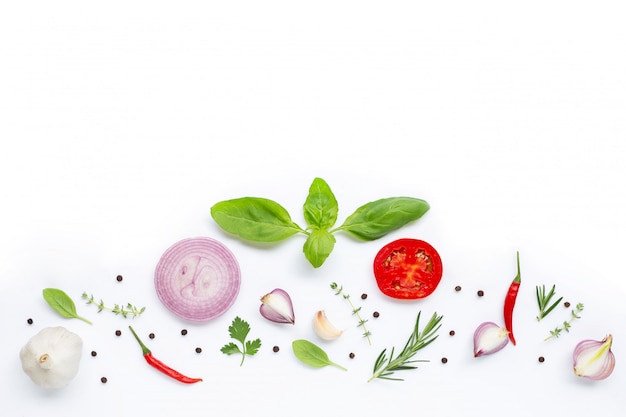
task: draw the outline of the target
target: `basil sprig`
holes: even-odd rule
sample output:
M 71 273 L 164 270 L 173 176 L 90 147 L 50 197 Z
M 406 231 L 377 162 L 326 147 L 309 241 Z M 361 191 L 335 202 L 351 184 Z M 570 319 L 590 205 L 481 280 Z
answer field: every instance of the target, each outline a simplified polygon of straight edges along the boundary
M 339 226 L 334 228 L 338 218 L 338 203 L 328 184 L 322 178 L 315 178 L 310 186 L 308 195 L 303 206 L 303 215 L 308 227 L 303 228 L 294 222 L 286 209 L 276 202 L 268 199 L 255 197 L 245 197 L 218 202 L 211 207 L 211 216 L 222 229 L 245 240 L 260 242 L 277 242 L 299 233 L 307 236 L 303 249 L 306 259 L 316 268 L 321 266 L 333 250 L 336 240 L 333 234 L 338 231 L 343 231 L 359 239 L 369 241 L 376 240 L 423 216 L 431 208 L 425 200 L 408 197 L 393 197 L 381 199 L 362 205 Z

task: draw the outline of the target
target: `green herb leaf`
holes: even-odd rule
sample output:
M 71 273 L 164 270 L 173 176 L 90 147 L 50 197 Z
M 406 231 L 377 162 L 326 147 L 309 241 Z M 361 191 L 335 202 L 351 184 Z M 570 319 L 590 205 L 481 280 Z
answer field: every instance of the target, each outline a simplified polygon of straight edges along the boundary
M 58 313 L 63 317 L 68 318 L 77 318 L 89 324 L 93 324 L 90 321 L 82 317 L 77 314 L 76 307 L 73 301 L 66 293 L 59 289 L 53 288 L 47 288 L 42 291 L 44 300 Z
M 86 300 L 86 304 L 95 304 L 98 308 L 98 313 L 104 310 L 112 312 L 116 315 L 120 315 L 125 318 L 129 316 L 135 317 L 141 315 L 145 311 L 146 307 L 138 308 L 133 305 L 129 302 L 126 306 L 115 304 L 112 308 L 106 306 L 102 300 L 98 302 L 94 299 L 93 295 L 89 295 L 84 291 L 81 298 Z
M 347 369 L 330 360 L 326 352 L 318 346 L 307 340 L 301 339 L 292 341 L 292 348 L 295 355 L 300 361 L 312 367 L 321 368 L 327 366 L 333 366 L 346 371 Z
M 228 355 L 235 354 L 241 354 L 242 358 L 240 364 L 242 366 L 246 355 L 251 356 L 257 353 L 261 346 L 261 339 L 256 339 L 252 341 L 246 341 L 250 328 L 248 323 L 237 316 L 233 319 L 232 324 L 228 327 L 230 337 L 240 342 L 241 343 L 241 347 L 232 342 L 225 345 L 220 349 L 221 352 Z
M 430 208 L 429 204 L 424 200 L 408 197 L 392 197 L 377 200 L 366 204 L 360 207 L 344 221 L 344 223 L 336 230 L 343 230 L 360 239 L 365 240 L 376 240 L 412 221 L 416 220 L 423 216 Z
M 315 178 L 309 190 L 309 193 L 303 207 L 304 211 L 304 217 L 308 225 L 314 229 L 320 229 L 324 230 L 328 229 L 334 225 L 337 219 L 338 213 L 338 203 L 328 184 L 322 178 Z
M 413 331 L 406 343 L 403 349 L 398 355 L 394 357 L 395 348 L 392 348 L 389 357 L 386 353 L 386 348 L 380 353 L 375 362 L 372 377 L 367 381 L 369 382 L 376 378 L 390 380 L 402 381 L 398 378 L 392 377 L 395 371 L 415 369 L 417 367 L 410 364 L 423 361 L 413 359 L 417 352 L 430 344 L 436 340 L 438 336 L 436 334 L 440 327 L 443 316 L 439 316 L 435 312 L 422 331 L 418 328 L 421 314 L 421 311 L 417 316 Z
M 211 216 L 222 229 L 246 240 L 261 242 L 276 242 L 287 238 L 299 232 L 306 233 L 301 227 L 294 223 L 286 209 L 272 200 L 254 197 L 244 197 L 216 203 L 211 209 Z
M 316 268 L 320 267 L 325 261 L 333 250 L 336 240 L 334 236 L 329 232 L 325 230 L 313 230 L 305 242 L 303 249 L 305 256 L 310 263 Z
M 538 304 L 539 310 L 539 315 L 536 317 L 538 322 L 545 317 L 562 301 L 563 297 L 561 297 L 551 304 L 549 303 L 555 294 L 555 285 L 553 285 L 551 289 L 547 295 L 546 292 L 545 285 L 542 285 L 542 287 L 536 286 L 536 296 Z

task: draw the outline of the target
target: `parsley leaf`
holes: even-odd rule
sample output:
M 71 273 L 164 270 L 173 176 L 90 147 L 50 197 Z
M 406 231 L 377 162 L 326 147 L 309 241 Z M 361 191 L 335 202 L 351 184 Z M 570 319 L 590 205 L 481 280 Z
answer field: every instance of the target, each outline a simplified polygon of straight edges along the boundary
M 250 331 L 250 327 L 248 323 L 237 316 L 233 320 L 228 329 L 230 337 L 241 343 L 241 348 L 235 343 L 231 342 L 223 346 L 220 350 L 223 353 L 228 355 L 237 354 L 241 354 L 242 358 L 240 366 L 242 366 L 246 355 L 252 356 L 258 352 L 261 346 L 261 339 L 247 340 L 246 339 Z

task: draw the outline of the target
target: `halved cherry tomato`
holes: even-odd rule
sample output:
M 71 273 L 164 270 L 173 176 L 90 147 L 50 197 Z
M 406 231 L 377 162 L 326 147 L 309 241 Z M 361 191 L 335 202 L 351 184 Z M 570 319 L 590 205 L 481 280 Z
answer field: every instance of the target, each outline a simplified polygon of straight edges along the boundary
M 403 238 L 392 242 L 384 246 L 375 257 L 373 267 L 377 284 L 382 293 L 390 297 L 400 299 L 417 299 L 426 297 L 434 291 L 441 280 L 443 272 L 442 262 L 439 254 L 431 245 L 424 241 L 415 239 Z

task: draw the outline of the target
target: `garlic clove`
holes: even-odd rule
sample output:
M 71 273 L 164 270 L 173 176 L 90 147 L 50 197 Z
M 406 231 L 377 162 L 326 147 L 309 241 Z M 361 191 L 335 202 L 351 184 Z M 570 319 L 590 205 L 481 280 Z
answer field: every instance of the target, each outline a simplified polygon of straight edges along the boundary
M 30 339 L 20 351 L 20 356 L 22 368 L 35 384 L 47 389 L 59 389 L 65 387 L 77 374 L 82 354 L 83 343 L 81 338 L 77 335 L 60 326 L 44 328 Z
M 509 332 L 505 329 L 492 322 L 484 322 L 478 326 L 474 334 L 473 340 L 474 344 L 474 357 L 477 357 L 492 354 L 497 352 L 504 348 L 509 343 Z
M 260 312 L 263 317 L 273 322 L 280 323 L 295 324 L 295 318 L 293 306 L 291 299 L 288 293 L 281 289 L 278 288 L 261 297 L 261 301 Z
M 590 340 L 583 340 L 576 345 L 573 355 L 574 364 L 573 366 L 575 375 L 593 380 L 600 380 L 608 378 L 611 374 L 615 366 L 615 358 L 611 349 L 613 338 L 610 333 L 602 341 Z
M 313 321 L 313 326 L 314 330 L 318 337 L 324 340 L 333 340 L 337 338 L 342 335 L 343 331 L 335 327 L 328 319 L 325 312 L 322 309 L 315 314 Z

